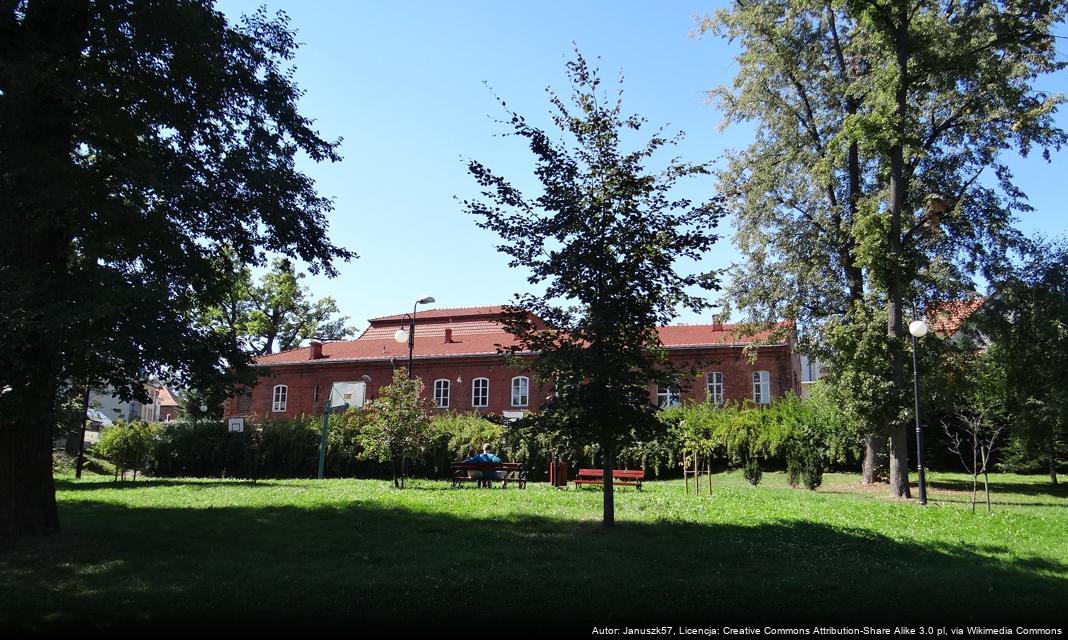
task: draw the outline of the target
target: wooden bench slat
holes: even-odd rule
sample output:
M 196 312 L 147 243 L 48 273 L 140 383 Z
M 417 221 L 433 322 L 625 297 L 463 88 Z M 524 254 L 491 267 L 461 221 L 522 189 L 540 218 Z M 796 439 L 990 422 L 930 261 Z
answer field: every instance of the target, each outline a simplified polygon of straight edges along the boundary
M 640 490 L 644 479 L 644 470 L 631 470 L 613 469 L 611 472 L 612 481 L 610 482 L 612 486 L 634 486 Z M 604 483 L 604 469 L 579 469 L 574 482 L 577 485 L 589 484 L 591 485 Z
M 466 463 L 451 463 L 453 474 L 453 486 L 458 487 L 461 482 L 473 482 L 486 483 L 499 482 L 506 487 L 508 483 L 515 483 L 522 489 L 527 485 L 527 469 L 523 463 L 513 462 L 490 463 L 492 462 Z M 480 471 L 486 473 L 493 473 L 494 477 L 487 478 L 483 477 L 473 478 L 468 476 L 468 471 Z

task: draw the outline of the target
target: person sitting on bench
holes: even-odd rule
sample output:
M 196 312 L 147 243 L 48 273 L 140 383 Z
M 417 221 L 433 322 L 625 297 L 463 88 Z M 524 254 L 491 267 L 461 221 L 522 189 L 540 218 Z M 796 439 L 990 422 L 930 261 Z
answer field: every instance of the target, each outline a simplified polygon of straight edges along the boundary
M 483 464 L 487 463 L 498 464 L 502 462 L 501 458 L 491 452 L 492 447 L 490 443 L 484 443 L 482 454 L 473 455 L 463 460 L 463 464 Z M 492 480 L 498 479 L 498 473 L 493 471 L 484 471 L 473 470 L 468 472 L 468 476 L 472 478 L 478 479 L 477 487 L 491 486 Z

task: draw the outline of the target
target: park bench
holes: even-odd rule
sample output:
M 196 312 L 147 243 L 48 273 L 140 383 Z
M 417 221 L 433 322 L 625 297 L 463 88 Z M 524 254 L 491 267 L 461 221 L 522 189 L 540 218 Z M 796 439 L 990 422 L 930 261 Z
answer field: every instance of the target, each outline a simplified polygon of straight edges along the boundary
M 509 482 L 515 482 L 520 489 L 524 489 L 527 482 L 528 471 L 523 463 L 513 462 L 504 462 L 500 463 L 452 463 L 452 479 L 453 487 L 459 487 L 464 482 L 477 482 L 480 487 L 483 483 L 490 484 L 494 482 L 502 482 L 502 488 L 506 488 Z M 470 471 L 479 471 L 483 474 L 492 473 L 496 476 L 491 478 L 477 477 L 471 477 Z
M 633 486 L 641 490 L 644 474 L 644 470 L 624 470 L 612 469 L 612 486 Z M 574 481 L 576 488 L 580 485 L 585 484 L 595 484 L 599 485 L 603 484 L 604 473 L 602 469 L 579 469 Z

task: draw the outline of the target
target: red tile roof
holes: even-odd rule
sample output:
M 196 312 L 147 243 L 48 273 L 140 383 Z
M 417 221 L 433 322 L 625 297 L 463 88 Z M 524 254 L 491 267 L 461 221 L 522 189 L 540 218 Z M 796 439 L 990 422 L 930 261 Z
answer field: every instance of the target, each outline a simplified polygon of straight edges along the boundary
M 177 401 L 173 395 L 166 386 L 160 386 L 158 399 L 161 406 L 177 406 Z
M 709 345 L 728 345 L 751 344 L 755 342 L 767 342 L 771 337 L 772 329 L 760 331 L 753 335 L 746 335 L 735 325 L 727 324 L 717 325 L 671 325 L 658 328 L 661 343 L 667 348 L 693 347 Z
M 426 310 L 419 309 L 416 314 L 417 321 L 423 319 L 457 319 L 477 317 L 492 317 L 501 315 L 504 311 L 504 306 L 487 306 L 456 308 L 430 309 Z M 379 323 L 388 323 L 406 320 L 406 314 L 396 314 L 368 319 L 372 325 Z
M 502 307 L 475 307 L 461 310 L 440 310 L 417 314 L 413 356 L 417 358 L 460 356 L 493 355 L 498 353 L 498 346 L 507 348 L 517 344 L 516 339 L 504 329 L 502 325 L 486 316 L 500 316 Z M 310 347 L 300 348 L 259 357 L 257 363 L 263 365 L 295 364 L 309 361 L 319 363 L 358 360 L 406 359 L 408 355 L 408 342 L 399 343 L 394 340 L 394 334 L 400 325 L 394 322 L 404 316 L 386 316 L 372 320 L 372 325 L 355 340 L 323 343 L 323 358 L 310 361 Z M 710 325 L 682 325 L 661 327 L 659 331 L 661 342 L 668 348 L 748 344 L 758 339 L 766 340 L 771 332 L 765 331 L 751 337 L 736 336 L 736 327 L 726 324 Z M 445 342 L 445 329 L 452 329 L 452 342 Z M 458 319 L 457 311 L 467 312 L 467 319 Z
M 947 336 L 952 336 L 957 333 L 970 316 L 976 312 L 985 302 L 985 298 L 977 297 L 970 300 L 954 301 L 943 303 L 935 310 L 928 314 L 932 331 Z

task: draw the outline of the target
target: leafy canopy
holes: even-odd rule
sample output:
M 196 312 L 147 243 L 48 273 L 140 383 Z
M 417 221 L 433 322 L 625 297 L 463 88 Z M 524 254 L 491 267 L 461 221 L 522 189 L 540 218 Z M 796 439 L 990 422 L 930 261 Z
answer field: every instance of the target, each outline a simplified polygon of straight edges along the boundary
M 578 51 L 566 67 L 572 91 L 570 102 L 548 88 L 553 122 L 561 136 L 557 139 L 510 110 L 509 133 L 525 140 L 536 161 L 535 175 L 543 187 L 540 195 L 528 196 L 478 161 L 469 162 L 468 169 L 483 189 L 481 199 L 463 201 L 464 209 L 479 219 L 478 226 L 496 232 L 502 239 L 498 249 L 510 257 L 510 266 L 530 270 L 529 283 L 543 286 L 543 292 L 516 295 L 508 328 L 518 338 L 519 349 L 538 353 L 532 367 L 539 382 L 556 386 L 537 421 L 574 433 L 585 441 L 608 444 L 657 427 L 656 406 L 650 401 L 648 384 L 679 386 L 679 372 L 667 362 L 656 328 L 672 320 L 680 307 L 701 311 L 709 305 L 696 291 L 718 288 L 715 272 L 679 273 L 679 262 L 700 260 L 718 238 L 712 232 L 723 213 L 717 198 L 700 204 L 671 194 L 679 179 L 706 174 L 707 168 L 672 159 L 660 171 L 647 168 L 657 152 L 679 140 L 657 129 L 645 143 L 629 150 L 626 146 L 647 124 L 643 117 L 623 114 L 621 87 L 613 100 L 601 85 L 598 73 Z
M 331 297 L 312 299 L 310 288 L 301 282 L 305 277 L 304 273 L 296 271 L 291 261 L 285 258 L 276 258 L 272 263 L 272 269 L 261 277 L 258 284 L 253 281 L 250 268 L 241 267 L 236 270 L 222 302 L 205 310 L 201 319 L 220 334 L 232 336 L 247 352 L 262 355 L 295 348 L 308 339 L 340 340 L 352 336 L 353 328 L 346 325 L 348 317 L 337 317 L 339 310 L 335 299 Z

